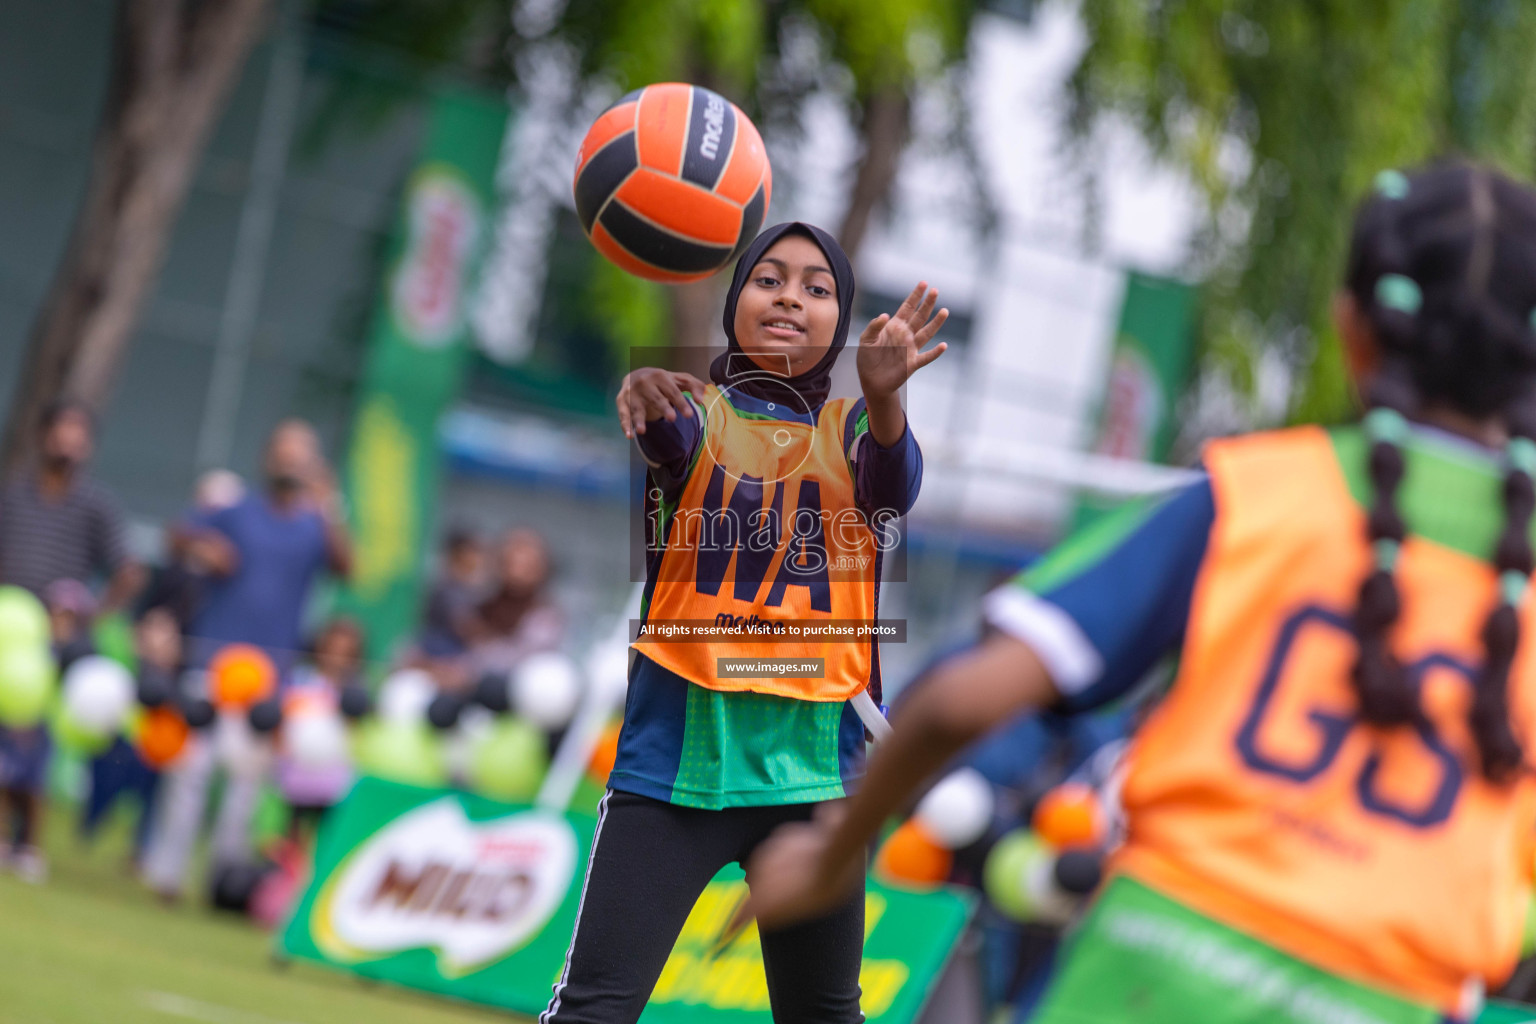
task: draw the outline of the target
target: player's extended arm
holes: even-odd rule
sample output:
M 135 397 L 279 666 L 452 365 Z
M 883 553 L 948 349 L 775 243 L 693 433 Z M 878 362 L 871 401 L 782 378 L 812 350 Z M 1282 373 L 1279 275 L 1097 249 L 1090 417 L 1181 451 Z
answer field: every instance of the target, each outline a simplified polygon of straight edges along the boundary
M 947 309 L 935 310 L 938 292 L 921 281 L 893 315 L 882 314 L 871 321 L 861 334 L 857 356 L 857 366 L 868 413 L 870 434 L 883 447 L 894 447 L 906 431 L 906 419 L 898 394 L 900 388 L 912 374 L 937 358 L 947 349 L 947 343 L 941 342 L 925 351 L 925 347 L 949 317 Z
M 621 428 L 626 436 L 634 440 L 658 484 L 667 492 L 678 488 L 686 477 L 694 450 L 702 438 L 702 425 L 684 392 L 700 398 L 705 394 L 706 384 L 690 374 L 653 368 L 642 368 L 627 374 L 615 399 Z
M 787 826 L 774 834 L 751 860 L 748 870 L 752 908 L 763 928 L 777 928 L 824 913 L 842 900 L 855 882 L 868 844 L 889 816 L 901 808 L 914 789 L 977 737 L 1028 708 L 1050 705 L 1058 694 L 1043 663 L 1028 645 L 1006 634 L 993 634 L 980 644 L 943 662 L 913 684 L 914 691 L 893 716 L 893 734 L 873 751 L 865 780 L 856 795 L 844 802 L 839 812 L 810 824 Z
M 702 435 L 701 419 L 690 410 L 687 414 L 671 420 L 661 417 L 650 419 L 643 424 L 644 430 L 637 432 L 634 439 L 643 457 L 650 466 L 662 469 L 679 477 L 683 476 Z

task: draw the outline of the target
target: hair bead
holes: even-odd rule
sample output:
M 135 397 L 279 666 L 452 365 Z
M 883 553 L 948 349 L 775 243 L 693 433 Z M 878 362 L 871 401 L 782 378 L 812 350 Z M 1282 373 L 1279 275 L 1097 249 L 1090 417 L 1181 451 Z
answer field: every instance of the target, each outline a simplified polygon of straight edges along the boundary
M 1408 196 L 1410 189 L 1409 178 L 1398 169 L 1384 169 L 1375 176 L 1374 183 L 1374 190 L 1384 198 L 1396 201 L 1402 200 Z
M 1536 442 L 1524 437 L 1516 436 L 1509 441 L 1506 448 L 1506 453 L 1509 463 L 1514 467 L 1529 476 L 1536 477 Z
M 1383 572 L 1391 573 L 1395 571 L 1400 556 L 1401 546 L 1399 541 L 1388 538 L 1384 538 L 1374 541 L 1373 548 L 1376 565 Z
M 1368 433 L 1373 440 L 1399 445 L 1406 441 L 1410 433 L 1410 427 L 1405 417 L 1394 409 L 1382 406 L 1378 406 L 1370 411 L 1363 421 Z
M 1417 283 L 1407 276 L 1399 274 L 1385 274 L 1378 279 L 1375 289 L 1376 300 L 1381 306 L 1412 316 L 1417 314 L 1422 307 L 1423 301 L 1422 291 Z
M 1374 174 L 1374 190 L 1357 214 L 1345 284 L 1369 319 L 1382 358 L 1365 397 L 1368 403 L 1414 418 L 1429 405 L 1443 405 L 1483 421 L 1502 416 L 1511 439 L 1501 457 L 1503 524 L 1489 558 L 1495 599 L 1481 626 L 1484 659 L 1476 672 L 1468 722 L 1486 780 L 1506 784 L 1525 770 L 1523 743 L 1511 720 L 1511 670 L 1523 641 L 1522 604 L 1536 598 L 1532 536 L 1536 512 L 1536 278 L 1528 272 L 1536 254 L 1536 191 L 1483 166 L 1449 161 L 1409 174 L 1390 168 Z M 1370 562 L 1352 618 L 1360 646 L 1351 677 L 1364 720 L 1380 725 L 1403 724 L 1418 707 L 1418 690 L 1393 651 L 1389 635 L 1404 602 L 1395 574 L 1403 570 L 1402 548 L 1380 543 L 1410 536 L 1395 503 L 1406 468 L 1407 429 L 1399 418 L 1370 413 L 1362 425 L 1370 440 L 1368 467 L 1371 496 L 1366 535 Z
M 1522 602 L 1529 587 L 1529 577 L 1516 570 L 1509 570 L 1500 574 L 1499 584 L 1501 596 L 1504 603 L 1517 608 Z

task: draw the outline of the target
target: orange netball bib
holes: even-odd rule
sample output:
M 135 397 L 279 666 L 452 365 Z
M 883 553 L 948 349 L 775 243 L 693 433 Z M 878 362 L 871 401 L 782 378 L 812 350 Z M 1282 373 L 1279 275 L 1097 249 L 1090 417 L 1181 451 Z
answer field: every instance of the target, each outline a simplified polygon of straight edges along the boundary
M 1349 978 L 1385 985 L 1454 1013 L 1480 978 L 1502 978 L 1514 965 L 1530 886 L 1529 839 L 1536 816 L 1530 777 L 1507 789 L 1484 781 L 1465 717 L 1483 648 L 1478 635 L 1497 596 L 1494 572 L 1486 563 L 1410 534 L 1395 570 L 1404 609 L 1391 642 L 1420 693 L 1427 720 L 1418 728 L 1377 729 L 1360 721 L 1350 678 L 1357 650 L 1350 622 L 1359 585 L 1371 562 L 1363 513 L 1352 499 L 1324 431 L 1305 428 L 1214 443 L 1205 452 L 1218 512 L 1194 598 L 1178 681 L 1140 735 L 1123 795 L 1132 829 L 1118 867 L 1195 909 Z M 1517 731 L 1528 749 L 1536 668 L 1526 641 L 1509 678 Z M 1526 638 L 1536 635 L 1529 604 L 1522 613 Z
M 869 626 L 874 622 L 878 566 L 875 530 L 854 501 L 854 482 L 842 444 L 844 420 L 856 403 L 848 398 L 824 402 L 814 426 L 741 412 L 713 385 L 705 392 L 702 448 L 676 506 L 663 528 L 664 549 L 653 571 L 652 591 L 641 636 L 633 646 L 655 662 L 700 686 L 721 691 L 752 691 L 816 701 L 845 701 L 868 686 L 875 652 Z M 801 677 L 721 676 L 718 659 L 722 659 L 821 659 L 820 673 Z M 714 638 L 705 641 L 693 635 L 702 628 Z M 668 626 L 691 632 L 667 636 Z

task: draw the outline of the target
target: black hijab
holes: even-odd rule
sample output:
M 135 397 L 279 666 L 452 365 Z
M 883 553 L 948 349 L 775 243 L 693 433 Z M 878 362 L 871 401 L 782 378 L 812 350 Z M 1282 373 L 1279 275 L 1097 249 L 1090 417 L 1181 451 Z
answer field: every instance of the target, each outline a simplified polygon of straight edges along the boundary
M 831 371 L 846 342 L 852 313 L 855 282 L 851 263 L 836 239 L 820 228 L 801 222 L 788 222 L 769 227 L 757 236 L 737 262 L 724 308 L 723 323 L 728 343 L 727 351 L 713 361 L 710 368 L 711 379 L 716 385 L 766 401 L 781 402 L 798 411 L 796 395 L 808 402 L 812 412 L 824 403 L 829 393 Z M 738 297 L 752 270 L 769 248 L 788 234 L 798 234 L 815 242 L 827 258 L 836 286 L 839 313 L 832 341 L 824 356 L 809 370 L 793 378 L 783 378 L 759 367 L 741 349 L 733 330 Z

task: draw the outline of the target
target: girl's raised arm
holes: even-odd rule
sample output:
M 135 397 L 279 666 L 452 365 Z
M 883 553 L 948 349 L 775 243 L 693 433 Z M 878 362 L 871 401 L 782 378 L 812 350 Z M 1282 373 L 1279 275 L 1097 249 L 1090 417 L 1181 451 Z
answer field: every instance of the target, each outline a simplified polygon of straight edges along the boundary
M 861 334 L 857 356 L 857 366 L 868 411 L 870 432 L 879 445 L 888 448 L 894 446 L 905 432 L 906 420 L 897 393 L 913 373 L 932 362 L 948 349 L 945 341 L 923 351 L 948 318 L 948 308 L 935 310 L 939 292 L 920 281 L 894 315 L 882 314 L 871 321 Z

